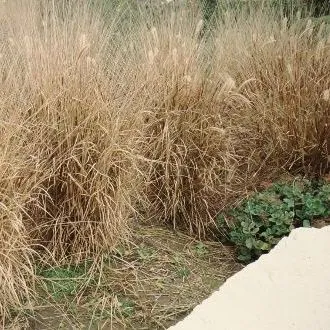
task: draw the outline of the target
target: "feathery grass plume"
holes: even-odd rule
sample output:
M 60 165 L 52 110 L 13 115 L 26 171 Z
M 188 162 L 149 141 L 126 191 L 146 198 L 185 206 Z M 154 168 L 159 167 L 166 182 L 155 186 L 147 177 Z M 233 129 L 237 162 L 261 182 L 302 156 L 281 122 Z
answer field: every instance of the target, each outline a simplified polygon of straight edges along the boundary
M 257 171 L 260 174 L 278 168 L 301 171 L 306 175 L 315 173 L 322 174 L 329 170 L 328 158 L 330 133 L 328 128 L 329 122 L 329 104 L 320 96 L 328 88 L 330 81 L 330 62 L 329 57 L 330 49 L 326 34 L 322 33 L 322 26 L 317 29 L 311 21 L 301 25 L 300 20 L 288 26 L 285 20 L 280 21 L 272 20 L 272 12 L 262 12 L 254 17 L 242 17 L 236 24 L 227 23 L 223 26 L 219 25 L 219 30 L 226 30 L 225 34 L 217 38 L 215 66 L 220 70 L 227 69 L 239 84 L 250 79 L 251 83 L 245 85 L 241 92 L 250 102 L 251 106 L 243 109 L 232 118 L 234 126 L 244 126 L 249 133 L 249 140 L 255 142 L 253 157 L 249 156 L 252 161 L 267 167 Z M 248 149 L 246 145 L 242 144 L 243 148 Z M 227 40 L 231 40 L 230 46 Z

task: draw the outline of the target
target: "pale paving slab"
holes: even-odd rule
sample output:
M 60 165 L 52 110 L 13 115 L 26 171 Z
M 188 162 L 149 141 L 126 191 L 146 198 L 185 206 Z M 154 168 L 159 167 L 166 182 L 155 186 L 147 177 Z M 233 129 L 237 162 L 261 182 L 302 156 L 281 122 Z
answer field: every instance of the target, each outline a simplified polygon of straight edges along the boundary
M 288 329 L 307 330 L 330 330 L 330 226 L 321 229 L 311 228 L 301 228 L 293 230 L 289 237 L 283 238 L 275 248 L 268 254 L 263 256 L 257 261 L 249 265 L 226 281 L 219 289 L 197 307 L 182 321 L 169 329 L 172 330 L 263 330 L 284 330 Z

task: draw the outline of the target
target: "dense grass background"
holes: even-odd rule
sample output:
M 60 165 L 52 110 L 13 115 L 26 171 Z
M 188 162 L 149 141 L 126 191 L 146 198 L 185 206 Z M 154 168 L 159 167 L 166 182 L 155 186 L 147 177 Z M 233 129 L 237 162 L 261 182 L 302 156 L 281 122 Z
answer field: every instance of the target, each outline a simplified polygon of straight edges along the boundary
M 200 33 L 207 27 L 201 6 L 193 1 L 158 4 L 147 3 L 115 6 L 105 2 L 29 1 L 15 0 L 1 4 L 0 89 L 1 186 L 0 223 L 0 314 L 6 315 L 10 307 L 25 304 L 33 285 L 34 263 L 36 259 L 54 263 L 77 262 L 110 250 L 120 241 L 128 238 L 132 220 L 163 222 L 202 237 L 213 231 L 215 215 L 226 206 L 233 204 L 264 181 L 270 181 L 287 172 L 309 175 L 321 175 L 329 171 L 329 144 L 330 60 L 329 35 L 325 23 L 299 20 L 293 14 L 289 19 L 278 14 L 277 9 L 267 5 L 238 9 L 226 8 L 213 18 L 211 34 Z

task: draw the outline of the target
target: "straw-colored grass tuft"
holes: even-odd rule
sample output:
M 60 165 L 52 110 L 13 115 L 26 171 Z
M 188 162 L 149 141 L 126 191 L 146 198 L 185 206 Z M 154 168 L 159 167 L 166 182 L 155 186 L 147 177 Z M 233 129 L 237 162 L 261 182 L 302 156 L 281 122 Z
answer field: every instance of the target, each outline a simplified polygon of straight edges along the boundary
M 110 250 L 121 240 L 126 238 L 128 231 L 128 219 L 135 213 L 133 197 L 138 195 L 139 177 L 136 168 L 138 134 L 135 124 L 135 112 L 129 111 L 129 104 L 133 101 L 134 93 L 130 92 L 132 86 L 121 70 L 114 71 L 111 66 L 123 59 L 118 55 L 109 62 L 107 56 L 112 31 L 110 26 L 103 24 L 99 14 L 83 2 L 76 5 L 65 2 L 32 1 L 28 4 L 23 1 L 13 1 L 1 4 L 0 53 L 0 77 L 2 84 L 0 92 L 1 175 L 0 234 L 0 267 L 1 291 L 0 304 L 1 314 L 7 312 L 10 306 L 18 306 L 28 299 L 28 287 L 33 287 L 33 278 L 25 275 L 33 273 L 30 254 L 32 248 L 39 252 L 42 261 L 63 262 L 77 262 Z
M 34 274 L 33 257 L 33 251 L 29 248 L 27 235 L 24 227 L 22 209 L 27 196 L 24 191 L 24 186 L 21 191 L 18 185 L 28 183 L 18 176 L 18 163 L 15 164 L 15 159 L 9 156 L 7 151 L 1 148 L 1 153 L 0 173 L 1 177 L 0 200 L 0 281 L 0 326 L 2 328 L 5 317 L 8 316 L 8 308 L 18 308 L 23 304 L 28 305 L 29 301 L 30 292 L 33 288 Z
M 145 155 L 150 161 L 148 171 L 147 197 L 150 204 L 151 215 L 161 220 L 170 221 L 174 227 L 184 227 L 192 232 L 204 235 L 207 228 L 213 224 L 213 220 L 219 205 L 219 199 L 226 194 L 229 184 L 233 184 L 239 159 L 235 156 L 236 139 L 229 122 L 226 121 L 226 109 L 237 104 L 247 101 L 236 93 L 236 87 L 232 85 L 229 78 L 216 82 L 212 81 L 205 76 L 205 70 L 196 54 L 201 55 L 197 39 L 192 35 L 186 35 L 183 26 L 176 38 L 171 34 L 175 32 L 166 27 L 159 39 L 164 45 L 152 44 L 153 50 L 149 51 L 146 61 L 146 78 L 148 82 L 147 99 L 146 106 L 150 111 L 146 121 Z M 152 28 L 151 33 L 157 35 L 157 28 Z M 183 39 L 186 44 L 182 47 Z

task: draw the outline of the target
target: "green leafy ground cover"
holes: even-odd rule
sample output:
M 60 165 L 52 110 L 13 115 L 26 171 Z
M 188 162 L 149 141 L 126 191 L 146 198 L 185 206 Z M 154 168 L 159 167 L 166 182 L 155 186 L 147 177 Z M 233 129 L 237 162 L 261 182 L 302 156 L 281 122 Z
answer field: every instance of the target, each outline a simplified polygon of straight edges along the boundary
M 240 205 L 228 213 L 229 217 L 234 221 L 234 225 L 229 231 L 230 241 L 238 247 L 238 257 L 240 261 L 247 262 L 256 259 L 262 254 L 271 250 L 279 241 L 283 237 L 288 235 L 294 228 L 301 227 L 310 227 L 314 225 L 316 220 L 330 217 L 330 184 L 324 181 L 297 180 L 290 183 L 277 183 L 265 190 L 254 195 L 246 200 Z M 219 215 L 219 221 L 223 220 L 224 215 Z

